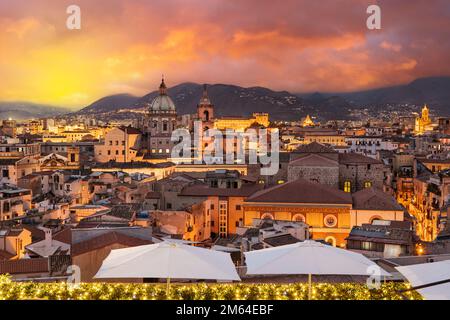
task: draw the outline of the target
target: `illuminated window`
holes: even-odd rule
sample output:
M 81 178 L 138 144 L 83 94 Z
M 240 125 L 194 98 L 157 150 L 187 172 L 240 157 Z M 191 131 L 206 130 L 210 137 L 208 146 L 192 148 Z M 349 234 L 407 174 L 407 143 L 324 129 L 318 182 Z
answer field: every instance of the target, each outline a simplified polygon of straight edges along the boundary
M 350 193 L 351 191 L 351 182 L 349 181 L 345 181 L 344 184 L 344 192 Z
M 283 184 L 286 182 L 283 180 L 278 180 L 277 183 L 279 184 Z
M 371 181 L 367 181 L 364 183 L 364 187 L 367 188 L 371 188 L 372 186 L 372 182 Z
M 266 220 L 274 220 L 274 216 L 272 214 L 268 213 L 264 213 L 261 217 L 261 219 Z
M 330 236 L 329 236 L 325 238 L 325 242 L 333 246 L 334 248 L 336 245 L 336 239 L 334 237 Z
M 227 236 L 227 202 L 220 202 L 219 205 L 219 237 L 224 238 L 228 237 Z

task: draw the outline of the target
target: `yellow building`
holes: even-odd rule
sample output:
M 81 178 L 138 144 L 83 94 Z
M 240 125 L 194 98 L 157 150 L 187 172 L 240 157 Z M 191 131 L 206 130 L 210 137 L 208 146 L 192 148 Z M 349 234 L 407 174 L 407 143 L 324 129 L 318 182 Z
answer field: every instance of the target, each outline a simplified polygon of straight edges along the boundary
M 255 123 L 264 127 L 268 127 L 270 123 L 269 118 L 269 114 L 265 113 L 254 113 L 251 118 L 237 117 L 225 117 L 218 119 L 214 120 L 214 128 L 220 130 L 228 130 L 226 129 L 242 132 L 251 127 Z
M 135 160 L 141 143 L 141 132 L 135 128 L 129 127 L 118 127 L 109 131 L 106 135 L 103 144 L 99 144 L 94 146 L 95 158 L 96 162 L 104 163 L 112 161 L 121 162 L 130 162 Z
M 347 142 L 345 140 L 346 137 L 342 135 L 337 134 L 324 134 L 319 133 L 315 134 L 306 134 L 304 138 L 303 144 L 307 145 L 314 142 L 323 144 L 327 144 L 335 146 L 347 146 Z
M 310 127 L 315 126 L 315 124 L 313 120 L 311 119 L 310 115 L 306 115 L 308 116 L 303 120 L 303 122 L 302 126 L 305 127 Z
M 414 132 L 419 135 L 423 134 L 427 131 L 431 131 L 434 129 L 430 126 L 431 124 L 431 120 L 429 116 L 429 110 L 426 104 L 422 110 L 421 117 L 416 117 L 415 122 L 415 127 Z

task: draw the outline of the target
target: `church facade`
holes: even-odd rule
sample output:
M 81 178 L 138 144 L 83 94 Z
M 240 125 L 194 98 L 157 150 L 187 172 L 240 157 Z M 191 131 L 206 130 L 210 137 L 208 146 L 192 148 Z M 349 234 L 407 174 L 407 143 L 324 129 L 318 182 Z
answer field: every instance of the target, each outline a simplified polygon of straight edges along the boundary
M 159 94 L 148 105 L 148 112 L 140 123 L 140 129 L 143 136 L 141 150 L 145 155 L 144 157 L 153 158 L 170 157 L 172 148 L 174 144 L 171 140 L 172 132 L 176 129 L 178 124 L 175 104 L 168 94 L 166 85 L 163 78 L 159 88 Z

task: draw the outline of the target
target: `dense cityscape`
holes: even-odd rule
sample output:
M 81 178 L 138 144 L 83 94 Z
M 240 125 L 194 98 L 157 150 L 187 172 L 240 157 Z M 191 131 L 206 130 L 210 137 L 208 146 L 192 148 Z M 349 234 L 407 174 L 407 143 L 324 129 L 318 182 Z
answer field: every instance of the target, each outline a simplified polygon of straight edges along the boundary
M 108 8 L 82 1 L 77 5 L 39 5 L 33 0 L 31 7 L 19 3 L 9 7 L 0 2 L 0 40 L 12 49 L 0 50 L 0 75 L 7 80 L 0 90 L 0 300 L 450 300 L 450 71 L 442 60 L 449 55 L 438 26 L 448 22 L 448 3 L 429 8 L 420 1 L 411 1 L 411 12 L 424 12 L 425 29 L 417 32 L 415 21 L 403 19 L 398 7 L 390 2 L 377 5 L 358 0 L 348 17 L 334 17 L 336 11 L 348 14 L 337 4 L 311 6 L 307 0 L 286 0 L 283 6 L 250 0 L 232 4 L 218 0 L 202 3 L 197 12 L 184 3 L 169 4 L 116 0 Z M 277 308 L 263 303 L 247 308 L 224 304 L 222 314 L 270 315 Z M 205 305 L 195 307 L 177 305 L 176 315 L 210 315 L 217 311 Z M 299 4 L 331 21 L 317 26 L 295 10 Z M 163 17 L 173 7 L 173 24 Z M 66 24 L 61 26 L 60 8 Z

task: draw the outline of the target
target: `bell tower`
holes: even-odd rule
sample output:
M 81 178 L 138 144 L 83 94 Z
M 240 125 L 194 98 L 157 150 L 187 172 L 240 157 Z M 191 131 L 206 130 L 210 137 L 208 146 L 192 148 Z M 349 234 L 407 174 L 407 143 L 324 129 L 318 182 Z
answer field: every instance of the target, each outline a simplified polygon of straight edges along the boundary
M 214 118 L 214 106 L 211 102 L 208 96 L 207 87 L 206 83 L 203 87 L 203 93 L 199 103 L 197 107 L 197 116 L 199 120 L 203 122 L 203 126 L 205 127 L 212 128 L 212 126 Z

